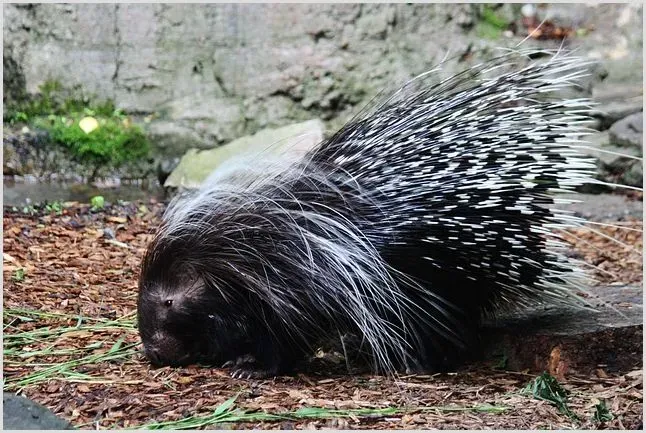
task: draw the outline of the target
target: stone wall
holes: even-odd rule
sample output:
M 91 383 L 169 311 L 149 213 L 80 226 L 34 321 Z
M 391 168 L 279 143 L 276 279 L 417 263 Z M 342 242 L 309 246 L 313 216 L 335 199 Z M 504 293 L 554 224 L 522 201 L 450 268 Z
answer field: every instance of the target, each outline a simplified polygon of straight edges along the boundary
M 55 79 L 69 86 L 78 86 L 100 97 L 113 99 L 120 108 L 139 114 L 157 113 L 156 119 L 148 126 L 162 152 L 179 155 L 188 147 L 209 148 L 257 130 L 318 117 L 325 121 L 329 129 L 337 127 L 380 89 L 394 86 L 438 63 L 446 54 L 461 55 L 471 49 L 517 45 L 520 37 L 485 39 L 478 31 L 481 6 L 466 4 L 126 4 L 4 4 L 4 86 L 6 94 L 34 93 L 46 79 Z M 540 12 L 565 26 L 594 28 L 585 36 L 573 38 L 572 45 L 581 46 L 584 53 L 602 60 L 610 77 L 622 82 L 642 76 L 642 5 L 553 5 Z M 520 5 L 506 4 L 498 11 L 509 20 L 520 20 Z M 554 40 L 540 46 L 559 46 Z

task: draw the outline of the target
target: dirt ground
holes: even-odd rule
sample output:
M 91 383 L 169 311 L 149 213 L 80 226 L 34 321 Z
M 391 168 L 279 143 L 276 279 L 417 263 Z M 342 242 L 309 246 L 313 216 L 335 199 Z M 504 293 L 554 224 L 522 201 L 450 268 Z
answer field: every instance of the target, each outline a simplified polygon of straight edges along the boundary
M 300 375 L 264 380 L 242 380 L 230 378 L 227 370 L 194 366 L 183 368 L 152 368 L 139 352 L 139 340 L 134 324 L 139 262 L 164 205 L 153 202 L 112 206 L 94 213 L 87 205 L 71 204 L 64 209 L 36 210 L 33 216 L 5 208 L 3 219 L 4 365 L 5 390 L 25 394 L 81 428 L 132 428 L 167 421 L 188 420 L 189 424 L 174 424 L 167 427 L 338 429 L 559 429 L 582 428 L 637 429 L 642 425 L 643 399 L 642 365 L 621 373 L 598 372 L 592 377 L 569 376 L 559 384 L 568 392 L 566 408 L 521 392 L 540 373 L 502 371 L 483 364 L 451 374 L 391 378 L 367 375 Z M 601 269 L 595 274 L 601 282 L 642 283 L 642 247 L 641 220 L 615 222 L 616 227 L 595 227 L 602 235 L 583 228 L 569 238 L 580 257 Z M 619 239 L 624 246 L 608 238 Z

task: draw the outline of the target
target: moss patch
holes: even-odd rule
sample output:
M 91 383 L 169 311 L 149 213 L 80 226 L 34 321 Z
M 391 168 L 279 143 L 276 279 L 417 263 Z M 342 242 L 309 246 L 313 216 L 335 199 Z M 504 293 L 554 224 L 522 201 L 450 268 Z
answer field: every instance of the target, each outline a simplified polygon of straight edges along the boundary
M 41 129 L 47 131 L 51 142 L 68 149 L 78 162 L 95 167 L 95 174 L 102 166 L 119 167 L 125 163 L 137 161 L 149 155 L 150 143 L 142 128 L 134 124 L 126 114 L 115 108 L 114 103 L 108 99 L 102 101 L 83 95 L 83 91 L 65 89 L 58 81 L 48 80 L 40 86 L 39 93 L 21 101 L 13 102 L 6 107 L 3 117 L 4 122 L 11 124 L 24 123 L 31 129 Z M 90 120 L 95 126 L 90 129 L 81 127 L 80 123 L 82 119 Z
M 97 165 L 109 164 L 115 166 L 119 166 L 126 162 L 145 157 L 149 151 L 149 143 L 142 129 L 133 123 L 124 114 L 116 113 L 112 117 L 95 117 L 98 125 L 94 130 L 87 132 L 80 127 L 81 118 L 88 117 L 81 114 L 73 114 L 69 116 L 59 116 L 51 115 L 45 118 L 38 118 L 34 120 L 34 125 L 48 131 L 53 142 L 66 147 L 82 162 Z
M 504 30 L 508 29 L 511 23 L 501 14 L 496 6 L 487 4 L 482 6 L 482 8 L 478 11 L 479 19 L 476 24 L 475 29 L 477 35 L 481 38 L 496 40 L 501 37 Z
M 81 113 L 88 109 L 100 116 L 111 116 L 115 110 L 114 102 L 108 100 L 99 101 L 94 98 L 84 95 L 82 91 L 65 89 L 59 81 L 53 80 L 48 80 L 39 86 L 39 93 L 17 101 L 12 101 L 5 106 L 2 120 L 11 124 L 18 123 L 29 123 L 35 118 L 50 115 L 67 115 L 75 113 Z

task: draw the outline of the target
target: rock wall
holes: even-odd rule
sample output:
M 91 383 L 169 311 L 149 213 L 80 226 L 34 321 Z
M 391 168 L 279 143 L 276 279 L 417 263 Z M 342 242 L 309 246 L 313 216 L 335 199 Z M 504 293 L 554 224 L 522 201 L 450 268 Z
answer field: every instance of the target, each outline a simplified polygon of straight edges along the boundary
M 189 147 L 209 148 L 261 129 L 319 117 L 332 129 L 348 119 L 361 105 L 383 88 L 396 85 L 438 63 L 447 54 L 460 55 L 472 49 L 516 45 L 522 37 L 486 39 L 477 31 L 482 6 L 465 4 L 58 4 L 4 4 L 4 89 L 7 96 L 36 92 L 45 79 L 55 79 L 69 86 L 78 86 L 100 97 L 113 99 L 120 108 L 139 114 L 157 113 L 156 118 L 148 127 L 162 153 L 180 155 Z M 642 6 L 620 5 L 552 5 L 540 13 L 566 26 L 594 28 L 588 35 L 574 38 L 572 44 L 604 62 L 608 77 L 622 83 L 642 77 Z M 520 20 L 520 5 L 505 4 L 498 12 L 510 20 Z M 553 40 L 541 46 L 559 46 Z

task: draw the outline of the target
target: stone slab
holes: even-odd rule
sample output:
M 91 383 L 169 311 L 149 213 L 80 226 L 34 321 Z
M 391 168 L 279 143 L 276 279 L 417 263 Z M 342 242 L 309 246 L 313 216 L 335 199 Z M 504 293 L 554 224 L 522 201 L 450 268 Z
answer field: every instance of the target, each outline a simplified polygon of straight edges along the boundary
M 200 151 L 196 149 L 192 149 L 183 156 L 180 162 L 167 179 L 164 186 L 168 188 L 196 188 L 217 168 L 233 157 L 245 154 L 259 154 L 266 151 L 268 155 L 287 154 L 298 158 L 323 139 L 324 125 L 320 120 L 316 119 L 300 123 L 288 125 L 277 129 L 263 129 L 253 135 L 242 137 L 218 148 Z
M 642 367 L 643 351 L 643 288 L 626 284 L 625 286 L 602 286 L 589 288 L 593 310 L 562 306 L 554 306 L 530 310 L 489 321 L 485 326 L 484 355 L 491 362 L 503 363 L 505 368 L 512 370 L 547 371 L 554 376 L 562 378 L 571 373 L 595 374 L 600 370 L 607 372 L 627 372 Z

